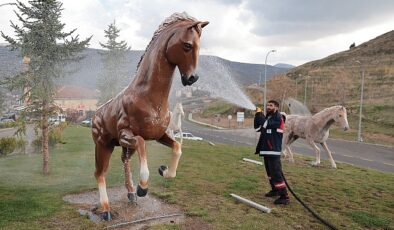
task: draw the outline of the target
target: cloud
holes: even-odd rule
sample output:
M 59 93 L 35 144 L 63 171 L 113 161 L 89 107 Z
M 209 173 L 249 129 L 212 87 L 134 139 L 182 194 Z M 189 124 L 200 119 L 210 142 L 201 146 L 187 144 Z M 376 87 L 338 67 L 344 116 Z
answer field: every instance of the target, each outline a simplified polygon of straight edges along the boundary
M 394 19 L 392 12 L 394 8 L 394 1 L 388 0 L 369 1 L 365 0 L 356 1 L 352 0 L 345 1 L 335 0 L 306 0 L 302 1 L 292 0 L 229 0 L 201 0 L 197 1 L 169 0 L 69 0 L 62 1 L 64 10 L 61 19 L 66 25 L 65 31 L 77 28 L 76 34 L 82 39 L 93 35 L 90 47 L 100 48 L 99 42 L 105 42 L 104 31 L 115 19 L 120 32 L 120 39 L 126 41 L 133 49 L 144 50 L 151 39 L 154 32 L 163 20 L 175 12 L 186 12 L 199 20 L 210 21 L 209 25 L 203 29 L 200 54 L 216 55 L 229 60 L 254 63 L 264 63 L 267 50 L 278 49 L 277 53 L 271 54 L 268 63 L 273 64 L 279 62 L 297 65 L 309 61 L 325 57 L 333 53 L 347 49 L 352 42 L 359 44 L 393 29 Z M 14 6 L 0 7 L 0 29 L 8 35 L 13 35 L 9 20 L 18 21 L 12 11 Z M 0 43 L 5 41 L 0 37 Z
M 254 26 L 251 31 L 258 36 L 265 37 L 269 42 L 278 41 L 287 41 L 287 43 L 296 43 L 304 41 L 310 41 L 324 37 L 356 30 L 381 22 L 392 17 L 394 6 L 394 1 L 389 0 L 371 1 L 365 0 L 353 1 L 331 0 L 322 0 L 318 1 L 310 0 L 301 1 L 291 0 L 284 0 L 280 1 L 270 0 L 265 1 L 253 0 L 246 1 L 245 7 L 254 17 Z

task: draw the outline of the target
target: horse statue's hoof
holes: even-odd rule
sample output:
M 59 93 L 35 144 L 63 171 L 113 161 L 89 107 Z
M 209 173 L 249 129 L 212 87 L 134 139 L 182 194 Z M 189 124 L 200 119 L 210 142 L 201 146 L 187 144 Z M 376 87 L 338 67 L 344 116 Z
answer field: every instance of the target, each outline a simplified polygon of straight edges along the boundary
M 138 197 L 142 197 L 146 196 L 147 192 L 148 192 L 148 188 L 144 189 L 139 186 L 141 185 L 138 185 L 137 188 L 137 195 Z
M 106 221 L 110 221 L 112 218 L 112 214 L 108 211 L 106 212 L 102 212 L 100 215 L 101 219 L 105 220 Z
M 168 167 L 163 165 L 161 165 L 158 170 L 159 174 L 162 176 L 164 176 L 164 171 L 168 169 Z
M 314 161 L 310 163 L 312 164 L 311 165 L 315 167 L 319 167 L 320 165 L 320 164 Z
M 137 203 L 137 194 L 134 192 L 135 193 L 129 192 L 127 195 L 128 198 L 130 203 Z

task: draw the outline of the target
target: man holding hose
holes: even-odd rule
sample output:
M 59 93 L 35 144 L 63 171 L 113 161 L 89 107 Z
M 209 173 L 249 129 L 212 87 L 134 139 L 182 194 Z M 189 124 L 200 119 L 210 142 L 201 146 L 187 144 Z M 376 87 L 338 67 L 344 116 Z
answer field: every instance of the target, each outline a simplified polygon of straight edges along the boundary
M 281 159 L 282 143 L 284 124 L 284 120 L 279 112 L 279 103 L 274 100 L 269 100 L 266 106 L 267 115 L 266 113 L 265 117 L 260 108 L 257 108 L 254 120 L 254 128 L 259 130 L 261 133 L 255 154 L 258 154 L 264 158 L 264 163 L 266 171 L 272 190 L 265 194 L 266 197 L 275 197 L 280 196 L 274 202 L 274 204 L 281 204 L 286 205 L 290 203 L 290 201 L 282 174 Z

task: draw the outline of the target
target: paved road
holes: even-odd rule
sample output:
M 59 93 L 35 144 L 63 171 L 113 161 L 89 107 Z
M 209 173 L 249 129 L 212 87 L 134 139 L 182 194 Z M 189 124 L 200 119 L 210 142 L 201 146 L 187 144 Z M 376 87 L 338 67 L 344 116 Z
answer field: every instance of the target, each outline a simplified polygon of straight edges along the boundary
M 394 147 L 376 145 L 339 140 L 329 139 L 327 143 L 333 154 L 334 160 L 338 162 L 344 162 L 363 167 L 371 168 L 386 172 L 394 173 Z M 238 145 L 255 146 L 258 140 L 259 134 L 252 129 L 223 130 L 219 130 L 212 128 L 207 128 L 184 120 L 182 124 L 183 131 L 192 133 L 196 136 L 204 137 L 203 138 L 212 142 Z M 315 156 L 314 152 L 304 140 L 297 140 L 292 146 L 293 153 L 294 152 L 309 156 Z M 323 149 L 321 153 L 321 159 L 327 159 L 327 155 Z
M 353 142 L 329 139 L 327 144 L 333 153 L 333 157 L 335 161 L 345 162 L 359 166 L 371 168 L 386 172 L 394 173 L 394 147 L 383 146 Z M 192 133 L 197 136 L 201 136 L 205 139 L 213 142 L 238 145 L 255 146 L 259 137 L 259 133 L 257 133 L 252 129 L 223 130 L 219 130 L 212 128 L 208 128 L 197 125 L 188 121 L 183 121 L 183 131 Z M 304 140 L 297 140 L 292 146 L 293 152 L 300 153 L 309 156 L 315 156 L 314 152 Z M 12 129 L 0 129 L 0 137 L 12 136 L 16 130 Z M 28 126 L 27 134 L 29 142 L 33 141 L 34 135 L 33 126 Z M 327 159 L 326 153 L 322 149 L 321 154 L 321 159 Z

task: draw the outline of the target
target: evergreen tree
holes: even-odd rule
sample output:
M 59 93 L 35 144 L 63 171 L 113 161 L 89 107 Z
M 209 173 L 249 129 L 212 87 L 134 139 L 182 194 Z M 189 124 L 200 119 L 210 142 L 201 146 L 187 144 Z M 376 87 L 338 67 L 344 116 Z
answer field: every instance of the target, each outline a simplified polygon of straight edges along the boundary
M 56 0 L 33 0 L 25 4 L 17 0 L 17 7 L 19 11 L 14 11 L 22 25 L 21 27 L 11 21 L 11 26 L 15 31 L 16 35 L 16 39 L 6 35 L 1 31 L 1 35 L 9 44 L 12 50 L 20 50 L 22 56 L 27 67 L 17 75 L 7 78 L 6 81 L 10 89 L 20 89 L 23 93 L 21 99 L 29 104 L 29 116 L 38 115 L 39 119 L 38 125 L 42 131 L 41 137 L 42 143 L 43 165 L 43 171 L 44 175 L 49 173 L 48 161 L 49 163 L 48 135 L 49 129 L 48 118 L 55 109 L 53 101 L 53 97 L 55 90 L 54 80 L 64 75 L 63 69 L 66 64 L 72 61 L 80 60 L 83 56 L 77 55 L 89 44 L 91 37 L 79 42 L 79 35 L 73 36 L 76 29 L 69 32 L 62 32 L 64 28 L 65 24 L 60 22 L 62 8 L 62 4 Z
M 101 43 L 100 44 L 106 51 L 100 53 L 101 57 L 104 67 L 103 71 L 99 77 L 98 82 L 98 88 L 101 92 L 98 104 L 102 104 L 106 102 L 110 99 L 117 95 L 117 94 L 128 81 L 128 77 L 125 70 L 126 60 L 126 54 L 130 49 L 125 41 L 117 41 L 119 35 L 120 29 L 116 28 L 115 21 L 109 25 L 107 30 L 104 30 L 107 40 L 105 44 Z

